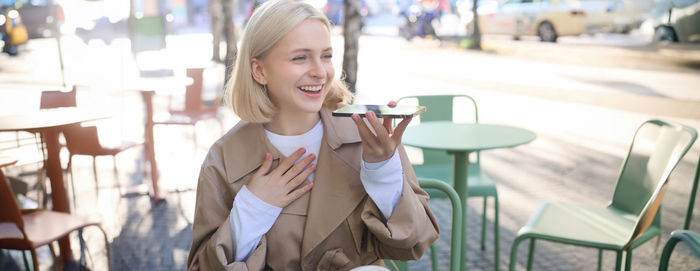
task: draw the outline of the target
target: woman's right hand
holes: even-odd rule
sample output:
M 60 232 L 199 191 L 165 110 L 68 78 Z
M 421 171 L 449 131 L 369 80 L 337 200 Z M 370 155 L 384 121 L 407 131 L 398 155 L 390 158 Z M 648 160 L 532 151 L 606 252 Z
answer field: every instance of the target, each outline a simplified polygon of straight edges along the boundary
M 266 153 L 265 159 L 263 163 L 247 185 L 248 189 L 256 196 L 267 203 L 278 207 L 283 208 L 313 188 L 313 183 L 309 182 L 303 186 L 299 187 L 315 169 L 316 165 L 311 163 L 315 158 L 315 154 L 310 154 L 296 164 L 294 164 L 305 152 L 305 148 L 301 148 L 295 152 L 280 163 L 274 170 L 270 171 L 272 162 L 272 157 L 270 153 Z

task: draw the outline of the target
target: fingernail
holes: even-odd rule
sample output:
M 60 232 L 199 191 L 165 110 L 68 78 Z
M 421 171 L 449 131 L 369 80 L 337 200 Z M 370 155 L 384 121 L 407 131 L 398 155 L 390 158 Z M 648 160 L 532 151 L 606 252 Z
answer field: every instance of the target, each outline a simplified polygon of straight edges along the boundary
M 359 117 L 357 114 L 354 114 L 350 117 L 354 120 L 357 121 Z
M 267 151 L 265 158 L 267 160 L 269 160 L 271 158 L 271 154 L 268 152 Z

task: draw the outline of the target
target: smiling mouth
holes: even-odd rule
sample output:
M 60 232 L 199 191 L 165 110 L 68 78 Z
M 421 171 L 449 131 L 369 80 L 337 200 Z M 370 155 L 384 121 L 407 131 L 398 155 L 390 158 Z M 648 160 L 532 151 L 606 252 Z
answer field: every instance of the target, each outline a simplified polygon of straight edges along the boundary
M 310 85 L 306 86 L 301 86 L 297 88 L 303 91 L 303 92 L 312 93 L 316 93 L 320 92 L 323 88 L 324 85 Z

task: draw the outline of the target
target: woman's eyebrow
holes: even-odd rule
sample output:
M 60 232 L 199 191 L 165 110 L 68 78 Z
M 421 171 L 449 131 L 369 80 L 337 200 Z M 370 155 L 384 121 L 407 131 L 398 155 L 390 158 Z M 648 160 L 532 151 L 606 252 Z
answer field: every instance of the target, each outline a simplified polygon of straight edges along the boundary
M 300 49 L 296 49 L 292 51 L 291 52 L 291 53 L 304 52 L 309 52 L 314 51 L 308 48 L 298 48 Z M 322 50 L 323 52 L 332 51 L 332 47 L 329 47 Z

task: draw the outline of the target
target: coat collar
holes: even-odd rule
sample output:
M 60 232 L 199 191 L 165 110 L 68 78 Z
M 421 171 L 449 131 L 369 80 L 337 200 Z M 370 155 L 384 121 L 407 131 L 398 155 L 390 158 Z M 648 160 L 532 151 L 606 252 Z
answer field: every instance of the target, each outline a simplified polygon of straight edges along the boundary
M 245 121 L 241 121 L 222 138 L 224 147 L 223 156 L 228 181 L 232 183 L 240 179 L 244 176 L 256 170 L 261 165 L 266 152 L 270 152 L 273 159 L 280 161 L 286 157 L 274 147 L 265 134 L 263 124 L 259 123 L 250 123 Z M 319 111 L 324 128 L 324 139 L 322 144 L 327 145 L 334 151 L 344 144 L 362 142 L 354 122 L 350 118 L 344 117 L 333 117 L 331 109 L 324 107 Z
M 314 176 L 315 184 L 310 193 L 302 197 L 285 208 L 285 210 L 296 212 L 306 207 L 307 216 L 301 250 L 301 259 L 305 262 L 311 261 L 313 257 L 306 257 L 335 230 L 360 203 L 366 194 L 359 178 L 359 172 L 361 155 L 360 148 L 341 149 L 342 145 L 362 142 L 356 126 L 351 119 L 346 117 L 332 117 L 331 109 L 323 107 L 320 112 L 321 120 L 324 127 L 324 134 L 320 151 L 318 165 Z M 222 140 L 224 147 L 223 154 L 228 182 L 233 183 L 258 169 L 261 165 L 266 152 L 271 152 L 274 161 L 273 167 L 286 157 L 274 147 L 265 134 L 263 124 L 240 121 Z M 333 204 L 340 202 L 344 204 Z

